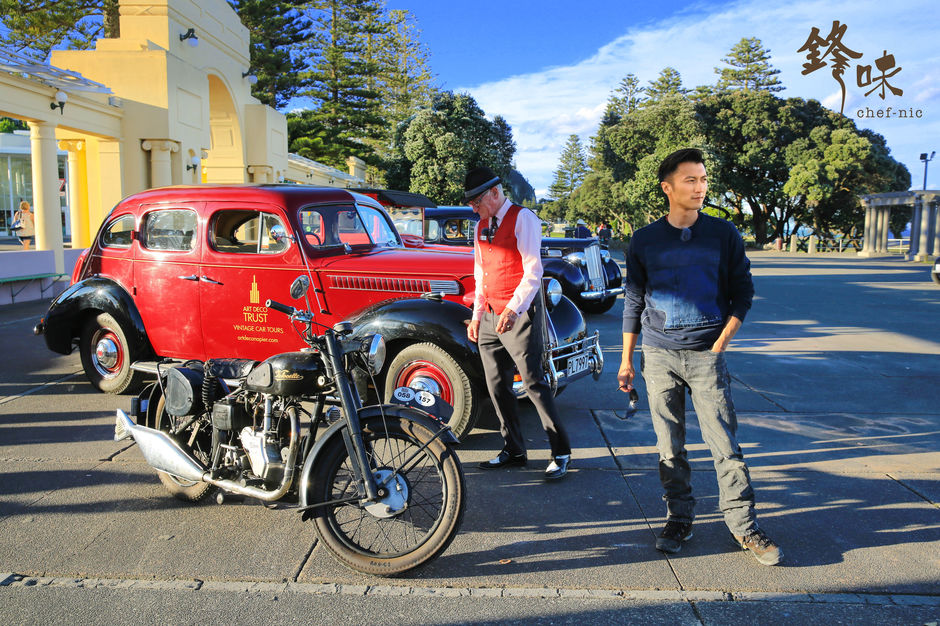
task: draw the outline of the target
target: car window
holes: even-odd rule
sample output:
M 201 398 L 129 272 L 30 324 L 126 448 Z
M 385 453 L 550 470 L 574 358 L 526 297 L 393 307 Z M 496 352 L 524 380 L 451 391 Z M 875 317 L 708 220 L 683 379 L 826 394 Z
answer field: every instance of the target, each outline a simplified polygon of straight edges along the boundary
M 287 232 L 282 220 L 275 214 L 251 210 L 221 210 L 214 215 L 210 227 L 210 239 L 212 247 L 219 252 L 250 254 L 272 254 L 282 252 L 288 248 L 290 240 L 276 235 L 280 232 Z
M 191 210 L 171 209 L 162 209 L 150 212 L 145 216 L 143 228 L 141 230 L 141 245 L 146 249 L 165 251 L 189 251 L 195 248 L 195 237 L 197 222 L 197 217 L 195 212 Z
M 116 219 L 106 226 L 101 235 L 101 243 L 102 247 L 130 247 L 132 240 L 132 235 L 134 228 L 134 216 L 130 215 L 124 215 Z
M 361 206 L 357 209 L 348 207 L 326 206 L 299 210 L 299 220 L 302 226 L 306 240 L 311 246 L 334 246 L 342 244 L 357 245 L 372 245 L 401 246 L 397 234 L 382 212 L 371 207 Z
M 426 232 L 424 238 L 429 241 L 437 241 L 440 235 L 440 226 L 437 221 L 432 219 L 425 222 Z

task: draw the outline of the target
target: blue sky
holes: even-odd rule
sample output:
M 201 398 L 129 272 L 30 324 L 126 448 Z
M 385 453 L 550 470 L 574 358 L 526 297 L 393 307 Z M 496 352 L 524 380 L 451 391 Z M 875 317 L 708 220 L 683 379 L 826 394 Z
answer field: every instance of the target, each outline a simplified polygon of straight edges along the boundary
M 803 76 L 804 53 L 797 53 L 815 26 L 825 38 L 836 19 L 847 27 L 841 42 L 863 56 L 848 67 L 843 76 L 846 86 L 845 115 L 885 136 L 894 157 L 908 166 L 915 188 L 922 188 L 924 167 L 919 153 L 940 149 L 940 13 L 936 0 L 875 1 L 795 0 L 784 3 L 749 0 L 681 4 L 603 0 L 587 2 L 478 0 L 473 3 L 450 3 L 428 0 L 388 0 L 388 7 L 409 9 L 416 17 L 440 87 L 473 95 L 489 116 L 502 114 L 512 126 L 517 144 L 516 165 L 541 195 L 547 188 L 568 135 L 578 134 L 587 146 L 611 92 L 626 74 L 635 73 L 644 85 L 668 65 L 678 69 L 686 87 L 715 83 L 715 67 L 741 37 L 759 37 L 769 51 L 786 89 L 780 96 L 814 98 L 839 111 L 841 91 L 828 67 Z M 856 64 L 871 65 L 887 50 L 902 70 L 888 81 L 905 92 L 900 96 L 887 95 L 885 101 L 857 86 Z M 940 160 L 930 163 L 927 187 L 940 189 Z M 870 109 L 873 114 L 891 107 L 891 117 L 858 118 Z M 912 117 L 897 118 L 900 108 Z

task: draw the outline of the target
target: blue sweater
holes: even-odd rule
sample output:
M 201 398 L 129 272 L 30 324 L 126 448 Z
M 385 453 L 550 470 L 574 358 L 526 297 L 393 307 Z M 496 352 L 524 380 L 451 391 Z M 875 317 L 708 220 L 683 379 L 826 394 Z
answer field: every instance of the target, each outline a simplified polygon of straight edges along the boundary
M 692 236 L 686 241 L 681 241 L 682 229 L 674 228 L 664 217 L 635 232 L 626 255 L 627 277 L 623 318 L 623 333 L 639 333 L 642 329 L 643 345 L 672 349 L 706 350 L 718 339 L 729 315 L 733 315 L 743 320 L 752 303 L 754 288 L 742 238 L 730 222 L 700 213 L 690 230 Z

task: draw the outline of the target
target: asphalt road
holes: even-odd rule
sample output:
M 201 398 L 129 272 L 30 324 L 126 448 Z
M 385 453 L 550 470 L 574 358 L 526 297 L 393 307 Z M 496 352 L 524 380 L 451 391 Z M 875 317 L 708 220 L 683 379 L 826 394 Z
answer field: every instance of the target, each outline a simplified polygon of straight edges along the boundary
M 54 355 L 30 331 L 45 305 L 37 303 L 0 307 L 0 342 L 7 356 L 0 361 L 0 620 L 16 624 L 81 623 L 85 624 L 298 622 L 309 623 L 828 623 L 927 624 L 940 619 L 940 290 L 929 280 L 929 267 L 889 259 L 756 253 L 751 255 L 758 296 L 729 354 L 742 442 L 756 489 L 760 523 L 785 549 L 783 565 L 767 568 L 730 544 L 718 510 L 714 469 L 693 418 L 688 435 L 698 508 L 694 539 L 669 558 L 652 548 L 664 518 L 653 437 L 644 400 L 637 415 L 623 421 L 625 398 L 615 387 L 621 347 L 620 306 L 587 322 L 600 330 L 608 366 L 599 381 L 579 380 L 558 397 L 574 446 L 571 475 L 559 484 L 545 484 L 540 475 L 550 455 L 537 419 L 528 407 L 529 468 L 483 473 L 475 465 L 500 447 L 498 431 L 477 428 L 460 446 L 470 501 L 460 536 L 440 558 L 407 578 L 379 579 L 346 570 L 317 545 L 312 529 L 290 508 L 270 510 L 254 502 L 186 505 L 167 496 L 135 447 L 112 441 L 114 409 L 129 406 L 129 397 L 98 394 L 84 381 L 78 357 Z

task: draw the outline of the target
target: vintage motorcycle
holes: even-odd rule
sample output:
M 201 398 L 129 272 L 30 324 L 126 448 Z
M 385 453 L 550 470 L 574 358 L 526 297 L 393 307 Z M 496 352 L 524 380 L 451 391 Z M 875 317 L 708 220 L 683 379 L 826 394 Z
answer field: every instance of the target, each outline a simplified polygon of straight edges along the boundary
M 463 470 L 451 445 L 458 441 L 443 421 L 420 408 L 433 407 L 436 399 L 428 393 L 401 387 L 393 395 L 400 404 L 363 406 L 349 372 L 357 366 L 373 375 L 382 369 L 385 353 L 384 339 L 377 334 L 354 340 L 351 323 L 343 322 L 316 335 L 308 298 L 306 311 L 268 300 L 267 307 L 288 315 L 309 347 L 300 351 L 275 355 L 262 362 L 239 359 L 216 359 L 153 366 L 158 379 L 133 400 L 130 416 L 117 410 L 115 441 L 132 436 L 168 491 L 179 499 L 196 503 L 217 491 L 220 504 L 228 493 L 252 497 L 269 504 L 279 500 L 297 502 L 305 520 L 312 519 L 320 541 L 340 562 L 357 571 L 379 575 L 398 575 L 426 563 L 444 551 L 459 530 L 465 506 Z M 290 288 L 293 299 L 307 298 L 310 278 L 300 275 Z M 309 427 L 302 433 L 301 417 L 309 418 Z

